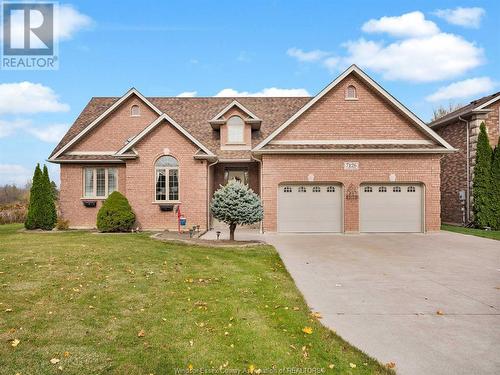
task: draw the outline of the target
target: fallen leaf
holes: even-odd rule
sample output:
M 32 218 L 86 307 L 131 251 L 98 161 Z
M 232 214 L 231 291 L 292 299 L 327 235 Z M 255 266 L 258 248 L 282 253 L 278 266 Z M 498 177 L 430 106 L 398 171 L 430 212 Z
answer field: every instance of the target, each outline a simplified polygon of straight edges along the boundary
M 192 371 L 193 369 L 193 365 L 192 364 L 188 364 L 187 368 L 188 368 L 189 371 Z
M 356 364 L 352 363 L 349 363 L 349 366 L 352 368 L 356 368 L 357 367 Z
M 318 319 L 322 319 L 322 317 L 321 313 L 317 312 L 311 312 L 311 316 L 314 318 Z
M 11 344 L 12 347 L 17 347 L 20 342 L 20 340 L 18 339 L 14 339 Z
M 56 358 L 53 358 L 49 361 L 53 364 L 56 364 L 60 362 L 60 359 Z
M 255 367 L 252 363 L 248 368 L 248 373 L 253 374 L 255 370 Z
M 195 345 L 194 344 L 194 341 L 193 340 L 189 340 L 190 347 L 191 346 Z
M 10 312 L 14 311 L 10 308 L 8 308 L 4 310 L 6 311 L 4 312 Z
M 441 310 L 437 310 L 436 313 L 438 315 L 444 315 L 444 312 Z
M 303 332 L 307 334 L 311 334 L 313 333 L 313 329 L 310 327 L 305 327 L 302 329 L 302 333 Z
M 334 364 L 330 364 L 327 366 L 331 369 L 332 369 L 336 366 Z
M 386 367 L 390 369 L 391 369 L 395 368 L 396 364 L 394 362 L 390 362 L 386 364 Z
M 140 337 L 144 337 L 145 335 L 145 333 L 143 329 L 142 329 L 138 332 L 137 336 Z
M 67 357 L 66 358 L 70 356 L 70 352 L 66 351 L 65 351 L 63 355 L 65 356 L 63 357 Z
M 60 366 L 59 365 L 58 370 L 62 371 L 64 369 L 62 368 L 64 367 Z

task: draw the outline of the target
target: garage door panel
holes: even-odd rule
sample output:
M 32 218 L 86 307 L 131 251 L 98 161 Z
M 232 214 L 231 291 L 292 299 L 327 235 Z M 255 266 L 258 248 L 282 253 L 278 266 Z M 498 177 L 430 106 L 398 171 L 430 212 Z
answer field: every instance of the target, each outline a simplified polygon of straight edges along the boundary
M 423 210 L 423 189 L 421 185 L 417 184 L 362 184 L 360 191 L 360 230 L 363 232 L 422 232 Z
M 283 232 L 341 232 L 342 198 L 341 187 L 338 185 L 283 185 L 279 187 L 278 196 L 278 231 Z M 288 192 L 284 191 L 286 186 Z M 333 187 L 329 189 L 328 186 Z

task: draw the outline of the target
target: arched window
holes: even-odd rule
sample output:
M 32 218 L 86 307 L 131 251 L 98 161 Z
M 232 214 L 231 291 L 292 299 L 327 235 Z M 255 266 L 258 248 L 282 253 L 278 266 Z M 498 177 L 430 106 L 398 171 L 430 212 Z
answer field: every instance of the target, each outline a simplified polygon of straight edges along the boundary
M 155 201 L 179 201 L 179 179 L 178 162 L 174 157 L 166 155 L 168 156 L 163 156 L 158 159 L 155 164 Z
M 227 139 L 228 143 L 244 143 L 244 121 L 238 116 L 233 116 L 227 120 Z
M 351 85 L 350 84 L 347 88 L 346 93 L 346 99 L 357 99 L 357 92 L 355 86 Z
M 132 105 L 131 110 L 131 116 L 134 117 L 139 117 L 140 115 L 140 107 L 137 105 Z

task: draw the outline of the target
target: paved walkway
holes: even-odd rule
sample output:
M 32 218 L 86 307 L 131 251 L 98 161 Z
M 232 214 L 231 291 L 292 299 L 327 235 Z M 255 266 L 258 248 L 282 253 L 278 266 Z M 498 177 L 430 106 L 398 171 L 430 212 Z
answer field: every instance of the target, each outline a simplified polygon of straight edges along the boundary
M 311 308 L 322 313 L 323 323 L 354 345 L 384 363 L 395 362 L 399 374 L 500 374 L 500 242 L 496 241 L 446 232 L 435 234 L 312 235 L 265 234 L 260 237 L 277 248 L 287 268 Z M 255 231 L 236 231 L 237 239 L 251 239 L 261 236 Z M 445 315 L 437 315 L 438 309 Z

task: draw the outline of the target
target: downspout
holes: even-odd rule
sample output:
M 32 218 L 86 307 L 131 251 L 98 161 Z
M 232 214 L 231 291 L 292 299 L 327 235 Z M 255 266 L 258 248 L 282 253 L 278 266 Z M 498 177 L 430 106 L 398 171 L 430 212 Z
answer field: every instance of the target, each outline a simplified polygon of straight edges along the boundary
M 263 182 L 262 178 L 263 174 L 262 167 L 262 160 L 260 160 L 254 157 L 252 153 L 250 158 L 256 161 L 260 164 L 259 167 L 259 173 L 260 177 L 259 186 L 259 192 L 261 200 L 262 200 L 263 196 L 262 197 L 263 187 Z M 263 219 L 260 223 L 260 233 L 262 234 L 264 233 L 263 228 Z
M 209 165 L 207 160 L 207 231 L 211 229 L 210 216 L 210 181 L 210 168 L 219 162 L 218 158 L 216 161 L 210 164 Z
M 470 132 L 469 121 L 465 120 L 460 115 L 457 120 L 464 122 L 466 125 L 466 167 L 467 168 L 466 175 L 467 186 L 466 189 L 466 220 L 465 227 L 470 223 Z

